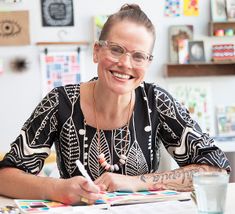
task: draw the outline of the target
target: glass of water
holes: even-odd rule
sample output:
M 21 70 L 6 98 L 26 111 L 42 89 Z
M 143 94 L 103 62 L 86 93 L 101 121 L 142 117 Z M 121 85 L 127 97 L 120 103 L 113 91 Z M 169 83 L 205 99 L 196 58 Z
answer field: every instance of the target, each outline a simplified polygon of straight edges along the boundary
M 197 203 L 198 211 L 199 214 L 223 214 L 225 209 L 226 197 L 227 187 L 229 180 L 229 174 L 222 172 L 200 172 L 193 174 L 193 185 L 195 190 Z

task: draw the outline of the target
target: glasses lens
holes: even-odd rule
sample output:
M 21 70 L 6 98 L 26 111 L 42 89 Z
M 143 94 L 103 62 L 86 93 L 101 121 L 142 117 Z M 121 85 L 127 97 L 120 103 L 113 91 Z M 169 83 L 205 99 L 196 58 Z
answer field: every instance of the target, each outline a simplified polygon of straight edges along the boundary
M 148 58 L 146 54 L 141 52 L 135 52 L 132 54 L 132 58 L 134 62 L 139 63 L 140 63 L 140 64 L 145 62 L 147 59 Z
M 110 51 L 113 56 L 118 57 L 122 56 L 125 52 L 125 51 L 121 46 L 117 45 L 110 44 L 109 47 Z

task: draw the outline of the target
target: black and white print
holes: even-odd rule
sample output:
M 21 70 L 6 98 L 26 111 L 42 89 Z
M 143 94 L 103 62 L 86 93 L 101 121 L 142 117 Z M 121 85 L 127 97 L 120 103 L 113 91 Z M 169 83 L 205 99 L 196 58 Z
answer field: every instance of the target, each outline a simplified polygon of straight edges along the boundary
M 42 20 L 42 25 L 47 27 L 66 26 L 74 26 L 73 7 L 73 1 L 71 0 L 41 0 Z

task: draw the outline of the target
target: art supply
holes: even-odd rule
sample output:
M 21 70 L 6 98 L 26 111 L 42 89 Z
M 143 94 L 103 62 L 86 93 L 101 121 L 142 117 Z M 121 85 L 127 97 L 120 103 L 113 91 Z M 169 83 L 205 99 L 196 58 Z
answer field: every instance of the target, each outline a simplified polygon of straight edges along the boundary
M 76 163 L 79 169 L 82 174 L 88 181 L 93 183 L 92 179 L 91 178 L 88 174 L 85 168 L 84 169 L 84 165 L 80 162 L 79 158 L 77 161 L 76 159 Z
M 174 190 L 165 190 L 161 191 L 149 191 L 129 192 L 124 192 L 120 191 L 114 192 L 108 192 L 103 195 L 103 199 L 106 201 L 99 200 L 95 203 L 98 204 L 106 203 L 111 206 L 124 205 L 133 204 L 137 204 L 155 202 L 166 201 L 177 200 L 182 201 L 191 199 L 189 193 L 173 191 Z
M 0 214 L 20 214 L 20 210 L 16 207 L 15 206 L 7 205 L 8 206 L 0 207 Z
M 227 173 L 219 172 L 198 172 L 200 173 L 195 173 L 193 176 L 193 184 L 195 189 L 197 205 L 198 207 L 198 213 L 201 214 L 207 214 L 211 213 L 222 214 L 224 213 L 226 200 L 227 185 L 229 181 L 229 176 Z
M 16 204 L 19 208 L 21 212 L 19 213 L 45 213 L 45 212 L 49 213 L 53 211 L 57 211 L 58 210 L 62 212 L 72 210 L 72 206 L 64 204 L 63 203 L 46 200 L 31 200 L 17 199 L 15 200 L 14 200 Z

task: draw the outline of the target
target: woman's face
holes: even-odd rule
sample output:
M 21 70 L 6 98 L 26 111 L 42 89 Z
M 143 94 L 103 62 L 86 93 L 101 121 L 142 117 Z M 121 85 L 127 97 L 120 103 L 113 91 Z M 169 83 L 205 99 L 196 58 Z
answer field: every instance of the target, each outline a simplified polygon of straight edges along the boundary
M 103 45 L 95 44 L 94 49 L 94 62 L 98 64 L 98 73 L 99 81 L 104 87 L 109 89 L 118 94 L 123 94 L 128 93 L 137 87 L 143 80 L 147 69 L 149 65 L 150 61 L 146 60 L 144 66 L 140 66 L 135 63 L 132 56 L 138 60 L 138 53 L 143 52 L 149 54 L 151 53 L 153 41 L 153 37 L 151 33 L 147 31 L 145 27 L 129 21 L 123 21 L 118 23 L 114 24 L 107 38 L 107 42 L 115 43 L 123 47 L 127 50 L 127 54 L 123 54 L 115 60 L 111 55 L 111 53 L 108 48 L 108 46 Z M 133 55 L 133 51 L 137 51 L 137 55 Z M 132 52 L 132 55 L 129 53 Z

